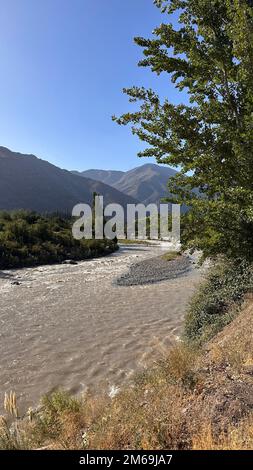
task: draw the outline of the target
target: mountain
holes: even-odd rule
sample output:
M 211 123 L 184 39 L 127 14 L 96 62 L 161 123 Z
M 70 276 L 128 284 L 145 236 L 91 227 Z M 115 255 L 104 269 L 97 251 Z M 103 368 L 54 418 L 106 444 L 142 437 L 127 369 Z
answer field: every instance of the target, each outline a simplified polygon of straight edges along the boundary
M 88 178 L 76 175 L 71 172 L 59 168 L 51 164 L 32 155 L 26 155 L 14 152 L 4 147 L 0 147 L 0 210 L 26 209 L 33 210 L 40 212 L 52 212 L 56 211 L 65 212 L 71 212 L 74 205 L 83 202 L 91 204 L 93 192 L 103 195 L 105 204 L 113 202 L 118 203 L 125 207 L 127 203 L 136 203 L 136 200 L 126 195 L 114 188 L 101 182 Z
M 161 166 L 156 164 L 145 164 L 126 172 L 99 170 L 89 170 L 78 173 L 83 177 L 88 177 L 105 182 L 129 196 L 145 204 L 154 203 L 159 203 L 162 196 L 163 197 L 168 196 L 168 191 L 167 186 L 169 178 L 177 173 L 176 171 L 168 167 Z
M 95 180 L 99 181 L 112 186 L 118 182 L 119 180 L 125 173 L 122 171 L 99 170 L 91 169 L 92 170 L 87 170 L 82 172 L 74 171 L 72 171 L 72 173 Z
M 168 189 L 167 187 L 169 178 L 175 175 L 176 171 L 170 168 L 163 167 L 155 164 L 146 164 L 126 172 L 114 186 L 116 188 L 120 187 L 122 192 L 146 204 L 153 203 L 160 203 L 161 196 L 162 197 L 168 196 Z

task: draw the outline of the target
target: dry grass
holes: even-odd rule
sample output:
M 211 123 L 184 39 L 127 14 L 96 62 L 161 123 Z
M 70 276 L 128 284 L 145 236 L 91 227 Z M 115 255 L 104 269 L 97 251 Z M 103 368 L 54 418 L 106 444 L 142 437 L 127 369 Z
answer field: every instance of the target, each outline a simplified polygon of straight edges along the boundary
M 217 439 L 214 435 L 211 424 L 209 423 L 202 427 L 198 435 L 194 436 L 192 442 L 192 449 L 195 450 L 252 450 L 253 446 L 253 423 L 252 416 L 247 419 L 242 421 L 239 426 L 230 426 L 227 431 L 220 434 Z
M 197 379 L 197 373 L 198 365 L 200 358 L 200 352 L 190 347 L 183 343 L 181 343 L 173 347 L 169 352 L 163 364 L 163 367 L 166 372 L 168 380 L 176 381 L 177 383 L 191 387 Z
M 249 302 L 245 307 L 242 313 L 229 325 L 213 339 L 210 345 L 210 357 L 213 362 L 227 364 L 238 373 L 242 372 L 245 368 L 253 366 L 253 339 L 252 330 L 253 326 L 252 307 L 252 302 Z

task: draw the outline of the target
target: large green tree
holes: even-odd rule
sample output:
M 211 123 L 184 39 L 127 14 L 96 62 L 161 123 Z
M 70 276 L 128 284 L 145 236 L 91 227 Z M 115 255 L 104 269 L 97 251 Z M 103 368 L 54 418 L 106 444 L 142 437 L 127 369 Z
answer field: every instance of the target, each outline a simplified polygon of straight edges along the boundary
M 167 99 L 162 101 L 157 94 L 150 89 L 135 87 L 124 90 L 132 102 L 140 102 L 137 110 L 114 119 L 121 125 L 132 124 L 132 131 L 148 144 L 147 150 L 140 152 L 139 156 L 155 156 L 158 162 L 181 168 L 180 173 L 169 181 L 169 188 L 175 202 L 188 204 L 191 208 L 185 222 L 184 237 L 189 246 L 203 250 L 204 256 L 214 256 L 221 253 L 231 257 L 242 257 L 253 260 L 253 0 L 154 0 L 155 5 L 164 12 L 166 22 L 155 29 L 151 39 L 135 38 L 135 42 L 143 48 L 144 59 L 138 64 L 143 67 L 149 67 L 157 74 L 165 73 L 178 90 L 186 90 L 189 97 L 188 102 L 176 106 Z M 191 191 L 197 187 L 199 191 Z

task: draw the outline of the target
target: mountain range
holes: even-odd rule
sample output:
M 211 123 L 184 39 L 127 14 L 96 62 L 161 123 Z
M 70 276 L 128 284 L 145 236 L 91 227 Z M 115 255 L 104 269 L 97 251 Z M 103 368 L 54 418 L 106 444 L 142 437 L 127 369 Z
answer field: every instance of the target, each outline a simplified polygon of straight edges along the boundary
M 26 155 L 13 152 L 6 148 L 0 146 L 0 210 L 28 209 L 40 212 L 54 212 L 56 211 L 70 213 L 75 204 L 84 202 L 91 204 L 94 191 L 103 195 L 105 204 L 113 202 L 118 203 L 125 207 L 127 203 L 136 203 L 136 200 L 126 195 L 114 188 L 101 182 L 75 175 L 68 171 L 59 168 L 51 164 L 32 155 Z
M 74 205 L 83 202 L 91 204 L 94 192 L 104 196 L 105 205 L 112 202 L 120 204 L 124 207 L 129 203 L 135 204 L 140 201 L 145 204 L 159 202 L 161 197 L 167 194 L 167 183 L 169 178 L 176 173 L 173 169 L 153 164 L 146 164 L 129 171 L 91 170 L 80 172 L 61 169 L 54 165 L 33 155 L 28 155 L 14 152 L 4 147 L 0 147 L 0 210 L 26 209 L 41 212 L 71 212 Z
M 126 172 L 106 170 L 88 170 L 81 172 L 72 172 L 74 173 L 86 178 L 86 177 L 103 182 L 111 186 L 129 196 L 145 204 L 146 205 L 150 203 L 159 203 L 162 197 L 168 196 L 167 184 L 170 177 L 175 175 L 176 171 L 168 167 L 161 166 L 154 164 L 145 164 Z

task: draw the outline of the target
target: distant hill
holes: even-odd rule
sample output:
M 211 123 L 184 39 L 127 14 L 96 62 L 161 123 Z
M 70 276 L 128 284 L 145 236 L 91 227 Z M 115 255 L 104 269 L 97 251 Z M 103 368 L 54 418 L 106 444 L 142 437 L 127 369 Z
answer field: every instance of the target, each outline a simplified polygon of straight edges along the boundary
M 111 202 L 120 203 L 124 208 L 127 203 L 136 203 L 136 200 L 112 187 L 101 182 L 74 174 L 66 170 L 63 170 L 51 164 L 32 155 L 26 155 L 14 152 L 4 147 L 0 147 L 0 210 L 26 209 L 33 210 L 40 212 L 52 212 L 56 211 L 67 212 L 71 212 L 74 205 L 82 202 L 91 203 L 93 192 L 96 192 L 104 196 L 105 205 Z
M 99 181 L 112 186 L 118 182 L 119 180 L 125 173 L 122 171 L 99 170 L 91 169 L 92 170 L 87 170 L 82 172 L 74 171 L 72 173 L 88 178 Z
M 145 204 L 154 203 L 159 203 L 161 198 L 168 196 L 168 190 L 167 186 L 169 178 L 177 173 L 176 171 L 171 168 L 162 166 L 155 164 L 145 164 L 126 172 L 105 170 L 89 170 L 77 173 L 83 177 L 88 177 L 109 184 L 127 195 L 132 197 Z

